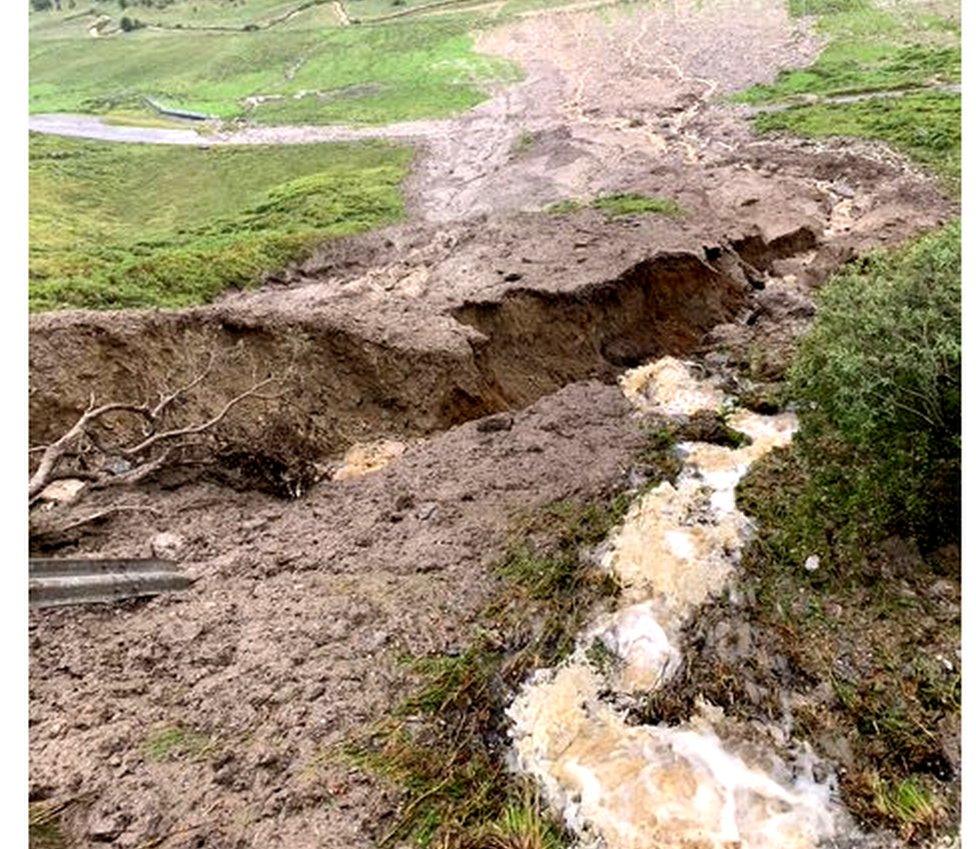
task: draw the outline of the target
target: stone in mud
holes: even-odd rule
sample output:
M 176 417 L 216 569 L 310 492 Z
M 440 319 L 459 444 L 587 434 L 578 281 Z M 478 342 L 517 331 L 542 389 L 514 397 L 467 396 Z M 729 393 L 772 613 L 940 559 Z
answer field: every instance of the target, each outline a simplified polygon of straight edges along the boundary
M 476 427 L 479 432 L 488 433 L 511 430 L 514 421 L 513 416 L 509 413 L 501 413 L 496 415 L 490 416 L 482 419 L 477 422 Z
M 86 485 L 84 481 L 76 479 L 66 479 L 53 482 L 43 489 L 39 496 L 40 500 L 57 503 L 71 503 L 76 500 L 80 492 L 84 489 Z
M 757 304 L 760 314 L 774 320 L 799 319 L 812 318 L 815 313 L 815 308 L 811 299 L 805 295 L 797 288 L 778 281 L 769 283 L 766 288 L 756 295 Z
M 96 842 L 113 842 L 122 834 L 127 825 L 127 818 L 118 811 L 103 811 L 95 809 L 89 817 L 87 833 L 89 838 Z
M 177 559 L 184 550 L 186 542 L 184 537 L 179 534 L 171 532 L 162 532 L 155 535 L 152 539 L 150 544 L 153 556 L 163 559 Z

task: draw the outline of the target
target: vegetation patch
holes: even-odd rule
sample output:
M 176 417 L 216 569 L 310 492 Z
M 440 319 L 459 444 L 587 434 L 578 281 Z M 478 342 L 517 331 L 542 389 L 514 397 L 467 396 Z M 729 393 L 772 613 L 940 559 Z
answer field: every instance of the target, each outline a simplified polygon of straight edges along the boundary
M 790 373 L 791 394 L 799 402 L 803 426 L 796 445 L 809 460 L 815 490 L 831 494 L 814 511 L 822 516 L 859 517 L 856 525 L 835 531 L 832 548 L 849 539 L 853 555 L 869 528 L 881 533 L 892 530 L 914 537 L 927 546 L 958 537 L 960 520 L 961 384 L 961 231 L 957 222 L 897 252 L 874 254 L 834 278 L 821 292 L 817 322 L 801 344 Z
M 600 196 L 591 203 L 592 207 L 602 211 L 611 217 L 630 215 L 655 214 L 673 217 L 677 216 L 682 212 L 676 201 L 666 198 L 660 198 L 629 193 Z
M 400 187 L 412 155 L 408 148 L 383 143 L 199 149 L 173 146 L 111 144 L 33 135 L 30 142 L 30 303 L 33 310 L 64 308 L 178 307 L 207 302 L 225 290 L 256 285 L 264 274 L 302 256 L 324 238 L 353 234 L 398 219 L 404 211 Z
M 877 98 L 848 103 L 828 103 L 794 107 L 782 111 L 759 114 L 754 121 L 759 132 L 784 131 L 812 137 L 843 136 L 867 138 L 886 142 L 945 178 L 949 185 L 957 187 L 961 176 L 961 96 L 957 94 L 925 93 L 892 98 Z
M 199 758 L 210 748 L 212 741 L 207 736 L 179 726 L 171 726 L 159 730 L 150 735 L 146 742 L 145 750 L 147 757 L 151 760 L 160 762 L 177 758 Z
M 31 802 L 29 806 L 29 829 L 28 833 L 30 849 L 66 849 L 69 845 L 62 828 L 60 819 L 67 805 L 63 804 L 52 804 L 48 802 Z
M 534 145 L 536 140 L 535 136 L 531 131 L 523 130 L 518 135 L 512 145 L 512 156 L 518 156 L 523 155 L 530 151 Z
M 171 106 L 228 120 L 244 118 L 259 124 L 380 123 L 447 116 L 470 108 L 486 98 L 485 84 L 518 79 L 517 67 L 505 60 L 474 53 L 470 20 L 459 18 L 403 21 L 385 26 L 262 30 L 253 32 L 159 31 L 144 28 L 118 37 L 91 39 L 82 28 L 75 37 L 41 38 L 32 28 L 29 101 L 31 112 L 102 112 L 140 108 L 146 96 Z M 329 96 L 358 86 L 361 90 L 357 96 Z
M 620 496 L 603 504 L 553 503 L 536 515 L 519 518 L 505 553 L 494 566 L 499 588 L 479 616 L 480 634 L 460 655 L 421 658 L 410 663 L 420 682 L 390 719 L 380 724 L 366 739 L 349 744 L 344 753 L 351 763 L 383 776 L 400 786 L 404 792 L 396 824 L 379 842 L 380 846 L 408 838 L 420 846 L 461 847 L 559 847 L 567 845 L 563 831 L 543 814 L 537 798 L 507 772 L 504 762 L 506 742 L 504 709 L 524 677 L 533 669 L 554 664 L 571 652 L 577 633 L 594 604 L 615 594 L 616 584 L 589 564 L 587 554 L 622 516 L 629 499 Z
M 632 193 L 619 193 L 599 196 L 591 200 L 567 199 L 550 204 L 544 209 L 551 214 L 558 215 L 569 214 L 587 208 L 597 209 L 603 212 L 609 217 L 617 217 L 631 215 L 656 214 L 671 217 L 676 217 L 682 214 L 682 210 L 676 202 L 668 198 L 661 198 Z
M 819 15 L 817 27 L 828 43 L 813 64 L 803 69 L 783 71 L 773 84 L 755 86 L 735 96 L 741 103 L 767 103 L 788 100 L 799 95 L 825 96 L 922 87 L 959 82 L 961 78 L 961 54 L 958 23 L 948 15 L 920 11 L 904 4 L 882 9 L 868 0 L 792 0 L 791 9 L 797 11 L 805 5 L 809 14 Z
M 685 633 L 685 664 L 677 676 L 638 711 L 641 721 L 680 721 L 700 695 L 742 720 L 782 720 L 787 709 L 797 737 L 837 763 L 845 803 L 864 821 L 893 828 L 912 841 L 950 830 L 958 822 L 961 702 L 959 508 L 960 231 L 953 224 L 900 251 L 872 256 L 834 278 L 821 293 L 818 321 L 800 346 L 789 376 L 787 394 L 798 405 L 802 427 L 793 447 L 773 452 L 754 466 L 737 491 L 738 506 L 757 520 L 758 534 L 744 552 L 741 581 L 735 592 L 707 606 Z
M 782 72 L 773 84 L 755 86 L 735 96 L 737 101 L 754 104 L 800 103 L 786 110 L 761 113 L 755 119 L 759 132 L 786 131 L 808 136 L 851 136 L 885 141 L 943 176 L 952 188 L 959 188 L 961 95 L 939 88 L 961 81 L 960 25 L 951 8 L 937 5 L 926 10 L 903 4 L 888 5 L 883 9 L 868 0 L 790 0 L 793 14 L 819 14 L 818 27 L 829 43 L 810 67 Z M 904 90 L 912 93 L 843 102 L 823 102 L 824 98 L 875 92 L 897 94 Z

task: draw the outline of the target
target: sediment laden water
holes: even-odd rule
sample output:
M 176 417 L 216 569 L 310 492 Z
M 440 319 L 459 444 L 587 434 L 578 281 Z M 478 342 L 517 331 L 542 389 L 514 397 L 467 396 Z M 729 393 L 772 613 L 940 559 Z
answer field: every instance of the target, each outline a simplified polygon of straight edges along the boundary
M 619 849 L 663 849 L 670 846 L 703 849 L 807 849 L 841 831 L 846 817 L 834 798 L 834 780 L 814 781 L 812 754 L 799 752 L 789 766 L 770 752 L 738 754 L 715 733 L 721 713 L 705 704 L 687 722 L 675 727 L 627 725 L 624 707 L 637 693 L 654 691 L 680 664 L 679 631 L 698 606 L 727 583 L 749 534 L 749 520 L 735 507 L 735 486 L 753 462 L 772 449 L 789 443 L 798 425 L 792 413 L 764 416 L 746 411 L 732 411 L 727 422 L 752 442 L 734 449 L 700 442 L 678 445 L 684 466 L 674 485 L 663 482 L 637 500 L 612 538 L 601 564 L 615 575 L 623 588 L 618 610 L 593 624 L 580 638 L 573 656 L 556 668 L 537 671 L 509 708 L 517 767 L 539 781 L 548 800 L 585 845 Z M 715 383 L 693 375 L 686 363 L 667 357 L 628 372 L 620 381 L 625 395 L 639 410 L 677 416 L 722 409 L 728 401 Z

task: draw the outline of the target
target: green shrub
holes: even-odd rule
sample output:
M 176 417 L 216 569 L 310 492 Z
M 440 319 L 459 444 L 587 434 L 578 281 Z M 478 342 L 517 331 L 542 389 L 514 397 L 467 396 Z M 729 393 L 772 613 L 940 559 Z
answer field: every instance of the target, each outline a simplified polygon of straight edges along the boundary
M 863 541 L 865 533 L 893 531 L 914 535 L 927 544 L 958 537 L 960 498 L 961 350 L 961 256 L 959 223 L 954 223 L 900 251 L 874 254 L 834 278 L 820 293 L 818 320 L 801 345 L 789 375 L 792 395 L 800 402 L 803 428 L 797 445 L 811 472 L 816 509 L 835 514 L 853 542 Z

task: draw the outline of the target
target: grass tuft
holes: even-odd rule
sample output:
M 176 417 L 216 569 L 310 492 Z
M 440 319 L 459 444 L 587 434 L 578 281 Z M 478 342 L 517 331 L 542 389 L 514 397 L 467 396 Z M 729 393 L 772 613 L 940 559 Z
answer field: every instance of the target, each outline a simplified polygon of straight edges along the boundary
M 205 735 L 177 726 L 171 726 L 159 730 L 151 734 L 146 741 L 145 748 L 146 755 L 150 760 L 160 762 L 179 757 L 198 758 L 204 754 L 212 745 L 211 739 Z
M 577 199 L 567 199 L 552 203 L 545 207 L 545 211 L 554 215 L 565 215 L 588 208 L 598 209 L 611 218 L 630 215 L 656 214 L 671 217 L 676 217 L 682 214 L 682 208 L 674 201 L 667 198 L 661 198 L 632 193 L 619 193 L 599 196 L 589 201 Z
M 677 203 L 671 199 L 653 197 L 630 193 L 614 194 L 598 197 L 592 203 L 593 208 L 601 210 L 611 217 L 617 217 L 627 215 L 657 214 L 671 217 L 675 217 L 681 214 L 681 210 Z
M 884 781 L 875 775 L 871 780 L 874 791 L 873 803 L 879 815 L 899 824 L 899 831 L 908 838 L 921 831 L 930 832 L 941 821 L 943 813 L 937 801 L 930 791 L 920 779 L 914 776 L 895 782 Z

